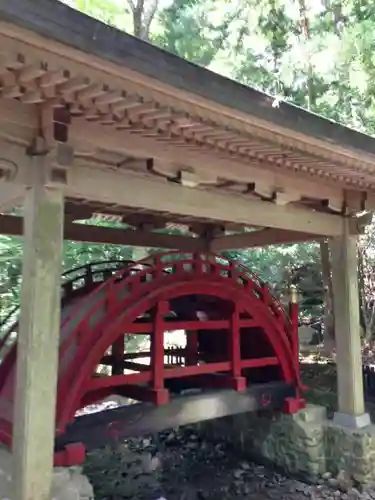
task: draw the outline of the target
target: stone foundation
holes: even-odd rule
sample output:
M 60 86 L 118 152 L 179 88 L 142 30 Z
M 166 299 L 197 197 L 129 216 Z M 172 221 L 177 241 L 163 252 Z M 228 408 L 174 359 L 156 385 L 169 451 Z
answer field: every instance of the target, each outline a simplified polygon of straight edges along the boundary
M 337 476 L 346 481 L 366 487 L 375 485 L 375 426 L 370 426 L 364 429 L 355 430 L 337 426 L 327 419 L 325 408 L 309 404 L 308 407 L 293 415 L 256 414 L 252 413 L 237 415 L 207 422 L 200 424 L 201 431 L 209 438 L 215 440 L 224 440 L 236 447 L 240 447 L 245 457 L 278 467 L 287 473 L 298 476 L 305 480 L 316 482 L 322 477 L 331 476 Z
M 51 494 L 51 500 L 94 500 L 93 489 L 86 476 L 82 474 L 82 469 L 79 467 L 72 467 L 68 468 L 54 468 L 53 483 Z M 12 485 L 12 456 L 4 447 L 0 447 L 0 500 L 13 500 Z

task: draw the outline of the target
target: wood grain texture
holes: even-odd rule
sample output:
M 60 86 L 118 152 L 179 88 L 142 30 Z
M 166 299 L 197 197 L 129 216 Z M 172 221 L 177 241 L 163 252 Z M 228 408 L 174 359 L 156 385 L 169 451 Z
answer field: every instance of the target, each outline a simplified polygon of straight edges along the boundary
M 318 138 L 328 143 L 339 145 L 343 147 L 361 150 L 365 153 L 375 154 L 375 141 L 366 135 L 343 126 L 301 109 L 289 103 L 281 102 L 274 106 L 274 98 L 266 94 L 235 82 L 189 62 L 127 34 L 93 19 L 57 1 L 49 0 L 11 0 L 0 0 L 0 19 L 10 22 L 67 45 L 125 67 L 180 90 L 193 93 L 222 105 L 290 130 Z

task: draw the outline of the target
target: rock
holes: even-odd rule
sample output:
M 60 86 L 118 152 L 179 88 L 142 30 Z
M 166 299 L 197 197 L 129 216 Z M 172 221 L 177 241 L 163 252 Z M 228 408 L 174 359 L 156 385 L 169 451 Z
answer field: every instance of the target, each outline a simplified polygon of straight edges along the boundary
M 151 473 L 159 469 L 160 469 L 162 461 L 161 460 L 161 454 L 159 453 L 154 456 L 153 456 L 149 453 L 143 457 L 142 460 L 142 468 L 144 473 Z
M 349 475 L 345 470 L 340 470 L 337 476 L 338 486 L 341 491 L 346 492 L 350 490 L 353 486 L 353 481 Z
M 172 431 L 172 432 L 169 433 L 165 441 L 167 443 L 173 443 L 177 438 L 176 433 Z
M 71 475 L 71 474 L 68 468 L 59 467 L 55 467 L 53 473 L 53 479 L 52 488 L 60 489 L 61 487 L 70 481 Z
M 115 450 L 99 450 L 89 455 L 85 468 L 85 472 L 94 486 L 96 498 L 106 500 L 114 498 L 141 500 L 159 500 L 163 498 L 170 500 L 268 500 L 302 500 L 309 498 L 316 500 L 375 500 L 375 496 L 365 496 L 352 488 L 350 478 L 342 471 L 334 478 L 328 471 L 320 475 L 321 485 L 312 486 L 302 481 L 297 481 L 246 460 L 223 442 L 215 443 L 203 438 L 195 428 L 181 428 L 168 431 L 152 437 L 145 436 L 139 439 L 129 439 Z
M 240 469 L 238 469 L 233 472 L 233 476 L 237 479 L 241 478 L 244 473 L 244 471 Z
M 330 477 L 327 481 L 328 485 L 333 489 L 337 489 L 339 486 L 339 482 L 337 478 Z

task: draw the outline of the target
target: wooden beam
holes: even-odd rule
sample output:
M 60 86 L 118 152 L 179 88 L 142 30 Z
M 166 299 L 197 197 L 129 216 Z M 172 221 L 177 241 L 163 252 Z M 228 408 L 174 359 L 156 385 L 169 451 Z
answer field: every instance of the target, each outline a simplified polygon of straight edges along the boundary
M 309 233 L 266 228 L 258 231 L 249 232 L 213 238 L 210 244 L 210 250 L 215 253 L 218 253 L 225 250 L 246 248 L 261 247 L 269 245 L 286 244 L 297 243 L 318 240 L 319 236 Z
M 361 162 L 366 161 L 371 166 L 375 152 L 374 143 L 363 134 L 319 117 L 282 101 L 276 107 L 274 98 L 191 64 L 151 45 L 146 46 L 133 37 L 112 29 L 93 19 L 82 19 L 82 14 L 60 3 L 39 0 L 38 5 L 32 0 L 20 0 L 11 2 L 4 2 L 1 6 L 2 22 L 0 26 L 0 33 L 12 41 L 29 45 L 28 52 L 44 51 L 44 59 L 52 60 L 48 67 L 56 68 L 64 62 L 74 74 L 91 74 L 94 81 L 105 81 L 113 89 L 120 88 L 124 81 L 129 80 L 142 93 L 145 87 L 180 100 L 181 105 L 176 107 L 184 109 L 186 100 L 196 109 L 208 111 L 216 122 L 218 113 L 227 126 L 240 122 L 243 128 L 248 128 L 255 123 L 262 129 L 263 134 L 278 136 L 283 143 L 298 144 L 302 150 L 315 149 L 315 154 L 322 154 L 329 158 L 333 153 L 341 157 L 341 161 L 357 159 Z M 42 15 L 45 22 L 37 22 Z M 75 26 L 75 37 L 70 36 Z
M 313 193 L 317 200 L 329 200 L 329 204 L 340 210 L 344 204 L 345 194 L 343 187 L 332 181 L 311 178 L 293 171 L 284 171 L 267 169 L 257 161 L 232 156 L 228 157 L 221 153 L 216 153 L 212 150 L 204 150 L 200 147 L 187 144 L 180 141 L 178 145 L 161 140 L 154 134 L 149 133 L 150 137 L 143 137 L 126 129 L 117 130 L 108 128 L 94 122 L 89 122 L 81 118 L 74 118 L 69 128 L 69 139 L 77 154 L 85 152 L 86 159 L 82 156 L 79 161 L 85 164 L 91 164 L 87 154 L 95 155 L 97 151 L 101 147 L 108 151 L 128 155 L 132 155 L 144 159 L 153 157 L 156 164 L 181 165 L 181 155 L 183 155 L 184 165 L 192 167 L 203 177 L 212 175 L 243 184 L 243 189 L 246 190 L 246 184 L 254 184 L 256 192 L 259 186 L 266 186 L 272 194 L 275 190 L 280 196 L 309 197 Z M 37 115 L 34 107 L 22 105 L 19 101 L 12 101 L 0 98 L 1 113 L 0 118 L 0 137 L 14 141 L 20 144 L 30 145 L 38 129 Z M 367 200 L 365 204 L 367 209 L 375 208 L 375 200 L 371 198 Z M 1 149 L 9 156 L 8 150 L 10 146 L 1 140 Z M 351 198 L 347 203 L 352 204 Z
M 65 197 L 83 199 L 111 205 L 117 205 L 128 208 L 157 212 L 168 215 L 172 214 L 199 219 L 204 219 L 219 223 L 231 222 L 247 226 L 271 227 L 293 231 L 299 231 L 324 236 L 337 236 L 342 234 L 344 218 L 338 215 L 322 213 L 291 205 L 277 206 L 274 202 L 255 199 L 250 195 L 241 195 L 196 188 L 190 188 L 155 177 L 131 173 L 124 169 L 107 169 L 96 162 L 81 164 L 79 159 L 75 159 L 73 164 L 66 168 L 53 162 L 50 169 L 44 172 L 45 185 L 60 186 L 64 191 Z M 17 169 L 9 183 L 25 186 L 30 185 L 30 171 L 28 159 L 23 149 L 10 145 L 7 150 L 8 159 L 17 164 Z
M 103 203 L 116 204 L 137 209 L 142 209 L 208 219 L 220 222 L 235 222 L 240 224 L 266 227 L 270 227 L 307 232 L 325 236 L 342 234 L 343 218 L 339 216 L 315 212 L 302 208 L 287 206 L 278 206 L 270 202 L 255 200 L 250 197 L 213 192 L 208 190 L 187 188 L 173 183 L 132 175 L 126 172 L 108 171 L 84 167 L 78 165 L 68 170 L 68 179 L 66 190 L 67 196 L 96 200 Z
M 176 249 L 180 249 L 186 251 L 197 251 L 202 249 L 202 243 L 201 239 L 184 236 L 153 233 L 137 230 L 127 230 L 94 226 L 83 224 L 78 224 L 70 222 L 66 222 L 64 228 L 64 239 L 74 241 L 95 243 L 149 247 Z M 5 215 L 0 215 L 0 234 L 19 236 L 23 234 L 23 219 L 20 217 Z

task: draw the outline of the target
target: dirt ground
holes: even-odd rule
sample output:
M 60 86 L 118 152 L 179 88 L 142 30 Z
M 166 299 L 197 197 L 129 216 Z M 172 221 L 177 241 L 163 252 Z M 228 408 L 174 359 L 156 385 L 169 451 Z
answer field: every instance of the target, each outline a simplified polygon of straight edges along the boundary
M 194 426 L 189 426 L 184 428 L 174 429 L 152 436 L 146 436 L 121 443 L 114 449 L 109 448 L 95 451 L 89 455 L 85 465 L 85 471 L 94 486 L 96 500 L 235 500 L 263 500 L 267 499 L 288 500 L 302 500 L 308 498 L 315 500 L 348 500 L 355 499 L 368 500 L 375 499 L 375 492 L 360 493 L 355 487 L 348 488 L 343 486 L 338 479 L 327 473 L 317 485 L 310 485 L 293 478 L 288 478 L 278 472 L 250 462 L 240 455 L 237 450 L 230 449 L 223 444 L 215 444 L 202 440 Z M 334 365 L 325 363 L 311 363 L 308 358 L 301 366 L 302 378 L 305 385 L 312 388 L 306 392 L 307 401 L 325 405 L 332 413 L 336 405 L 336 371 Z M 368 409 L 375 420 L 375 406 L 370 404 Z

